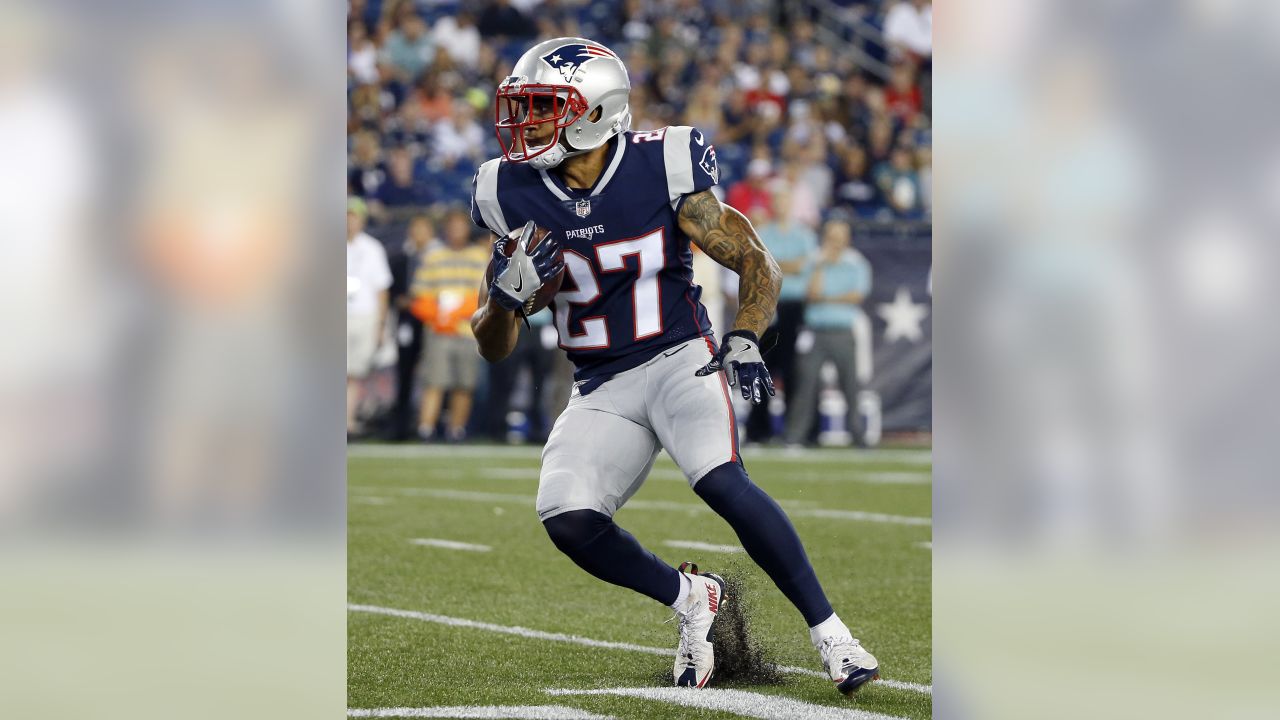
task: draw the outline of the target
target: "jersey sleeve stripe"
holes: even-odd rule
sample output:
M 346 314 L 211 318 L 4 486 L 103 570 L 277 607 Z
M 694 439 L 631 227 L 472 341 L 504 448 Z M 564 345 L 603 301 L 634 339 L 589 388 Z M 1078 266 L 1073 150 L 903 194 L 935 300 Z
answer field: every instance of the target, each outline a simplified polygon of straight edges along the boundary
M 477 176 L 476 200 L 481 215 L 487 227 L 493 232 L 500 235 L 505 235 L 510 231 L 500 206 L 497 195 L 498 172 L 500 163 L 499 159 L 493 159 L 482 164 Z
M 693 191 L 694 187 L 692 161 L 689 149 L 690 137 L 692 128 L 688 126 L 672 126 L 667 129 L 663 141 L 664 164 L 666 173 L 669 197 L 672 207 L 676 207 L 680 197 Z

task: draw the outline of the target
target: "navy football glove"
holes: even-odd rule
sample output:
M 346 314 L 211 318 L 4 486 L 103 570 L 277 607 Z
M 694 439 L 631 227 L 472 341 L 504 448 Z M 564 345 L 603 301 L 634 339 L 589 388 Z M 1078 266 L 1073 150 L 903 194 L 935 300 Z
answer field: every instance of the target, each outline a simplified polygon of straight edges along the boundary
M 554 234 L 549 232 L 542 240 L 529 256 L 537 273 L 541 285 L 552 279 L 564 269 L 564 263 L 560 245 Z
M 508 243 L 516 241 L 509 236 L 503 236 L 494 241 L 492 254 L 493 278 L 489 287 L 489 296 L 500 306 L 508 310 L 514 311 L 520 307 L 521 301 L 500 290 L 498 284 L 498 280 L 505 276 L 510 260 L 505 251 Z
M 765 391 L 770 396 L 775 395 L 775 388 L 769 372 L 763 361 L 759 348 L 758 337 L 748 330 L 735 330 L 726 334 L 718 351 L 707 365 L 695 372 L 696 376 L 706 376 L 724 369 L 727 376 L 729 386 L 738 386 L 744 398 L 757 405 L 763 401 Z
M 555 276 L 564 266 L 558 242 L 549 233 L 532 253 L 528 253 L 528 245 L 536 230 L 535 222 L 529 220 L 520 231 L 518 237 L 506 236 L 495 242 L 493 251 L 494 279 L 490 286 L 489 294 L 499 305 L 508 310 L 517 311 L 541 288 L 545 281 Z M 517 243 L 509 259 L 505 252 L 507 243 Z

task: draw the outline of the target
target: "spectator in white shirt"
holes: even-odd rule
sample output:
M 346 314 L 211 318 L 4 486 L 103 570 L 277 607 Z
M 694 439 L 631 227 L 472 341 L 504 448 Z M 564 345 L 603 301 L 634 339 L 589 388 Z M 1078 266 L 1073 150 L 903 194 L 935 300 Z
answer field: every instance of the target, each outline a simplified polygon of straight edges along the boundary
M 454 62 L 465 67 L 474 68 L 479 64 L 481 39 L 473 17 L 470 13 L 464 11 L 455 16 L 446 16 L 438 20 L 433 30 L 433 34 L 436 45 L 443 48 Z
M 347 213 L 347 379 L 346 418 L 348 435 L 356 435 L 361 431 L 356 416 L 364 379 L 369 373 L 374 356 L 381 343 L 388 313 L 388 293 L 392 278 L 385 250 L 380 242 L 363 231 L 368 208 L 362 199 L 348 198 Z
M 437 122 L 434 127 L 435 151 L 447 166 L 452 166 L 462 157 L 471 157 L 478 165 L 483 159 L 484 142 L 486 135 L 483 129 L 475 120 L 475 108 L 468 103 L 460 102 L 454 105 L 451 117 Z
M 363 23 L 357 21 L 350 24 L 348 34 L 348 74 L 359 84 L 375 84 L 379 82 L 380 76 L 378 65 L 378 51 L 374 42 L 368 35 L 366 27 Z
M 931 0 L 901 0 L 892 7 L 886 15 L 884 25 L 884 36 L 898 57 L 912 55 L 921 59 L 931 58 L 932 50 L 932 15 Z

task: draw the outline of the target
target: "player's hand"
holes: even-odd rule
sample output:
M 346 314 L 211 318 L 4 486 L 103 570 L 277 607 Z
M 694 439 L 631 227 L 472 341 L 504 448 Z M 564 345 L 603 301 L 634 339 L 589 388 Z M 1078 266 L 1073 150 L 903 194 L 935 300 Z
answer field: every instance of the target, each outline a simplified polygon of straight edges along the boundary
M 515 238 L 513 233 L 494 242 L 493 260 L 494 264 L 494 278 L 489 290 L 490 297 L 502 307 L 511 311 L 519 310 L 537 291 L 541 286 L 543 281 L 536 267 L 533 259 L 527 252 L 527 246 L 536 229 L 534 222 L 529 220 Z M 516 243 L 512 256 L 508 258 L 505 253 L 506 243 Z
M 560 245 L 553 233 L 548 233 L 541 241 L 529 256 L 538 275 L 541 284 L 551 280 L 564 269 L 564 263 Z M 532 221 L 525 226 L 532 225 Z
M 696 376 L 704 376 L 724 370 L 730 386 L 738 386 L 744 398 L 757 405 L 763 401 L 765 391 L 770 396 L 775 395 L 775 388 L 769 372 L 763 361 L 755 334 L 746 330 L 735 330 L 726 334 L 718 351 L 707 365 L 695 372 Z

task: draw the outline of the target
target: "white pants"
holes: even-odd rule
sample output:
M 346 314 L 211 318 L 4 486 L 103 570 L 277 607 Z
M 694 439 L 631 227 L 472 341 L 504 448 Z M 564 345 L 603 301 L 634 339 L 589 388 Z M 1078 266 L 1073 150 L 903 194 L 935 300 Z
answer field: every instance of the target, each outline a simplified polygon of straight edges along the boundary
M 698 378 L 694 372 L 711 360 L 710 341 L 700 338 L 669 348 L 644 365 L 616 375 L 585 397 L 574 387 L 566 410 L 558 417 L 544 450 L 536 508 L 541 520 L 572 510 L 591 509 L 611 517 L 643 484 L 660 449 L 666 449 L 692 485 L 714 468 L 738 459 L 736 428 L 728 387 L 722 372 Z
M 382 330 L 378 325 L 377 315 L 347 315 L 347 376 L 351 378 L 364 378 L 369 374 L 377 345 L 378 335 Z

